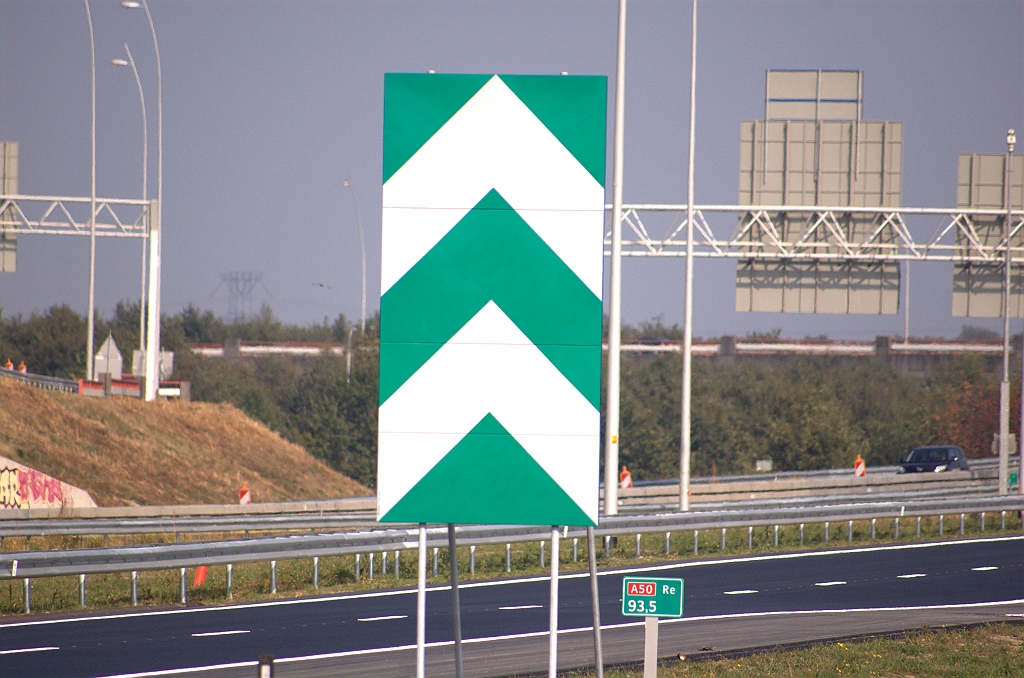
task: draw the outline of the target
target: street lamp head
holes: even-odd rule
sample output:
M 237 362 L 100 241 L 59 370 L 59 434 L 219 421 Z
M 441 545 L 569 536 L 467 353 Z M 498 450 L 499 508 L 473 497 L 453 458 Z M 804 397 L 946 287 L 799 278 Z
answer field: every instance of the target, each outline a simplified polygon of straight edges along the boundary
M 1012 154 L 1015 146 L 1016 141 L 1015 130 L 1011 128 L 1008 131 L 1006 139 L 1007 144 L 1009 152 Z
M 130 65 L 129 64 L 128 60 L 116 58 L 112 60 L 111 64 L 116 67 L 126 66 Z
M 125 9 L 137 9 L 141 7 L 140 2 L 130 1 L 125 1 L 121 2 L 121 7 Z

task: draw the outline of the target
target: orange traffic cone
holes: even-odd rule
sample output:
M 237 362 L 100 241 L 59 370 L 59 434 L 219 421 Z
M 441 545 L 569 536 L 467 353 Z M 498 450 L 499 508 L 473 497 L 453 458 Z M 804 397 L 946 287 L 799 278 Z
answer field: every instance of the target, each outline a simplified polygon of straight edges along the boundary
M 197 566 L 193 584 L 194 587 L 199 587 L 205 582 L 208 570 L 208 566 Z

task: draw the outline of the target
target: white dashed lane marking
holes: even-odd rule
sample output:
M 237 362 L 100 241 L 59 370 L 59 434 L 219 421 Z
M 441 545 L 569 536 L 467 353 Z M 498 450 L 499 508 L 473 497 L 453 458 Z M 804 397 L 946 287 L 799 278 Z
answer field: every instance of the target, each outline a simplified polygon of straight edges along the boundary
M 0 655 L 16 654 L 25 653 L 60 650 L 59 646 L 47 646 L 45 647 L 40 647 L 4 650 L 0 650 Z
M 211 632 L 193 633 L 191 637 L 208 637 L 221 636 L 245 634 L 251 633 L 249 630 L 230 630 L 226 631 Z
M 505 606 L 499 607 L 499 610 L 514 610 L 535 609 L 542 608 L 542 605 L 533 604 L 531 605 Z
M 915 578 L 926 577 L 926 574 L 918 573 L 913 574 L 908 574 L 900 575 L 896 578 L 903 579 L 910 579 Z
M 408 617 L 408 615 L 390 615 L 388 616 L 383 616 L 364 618 L 360 618 L 356 621 L 363 622 L 368 622 L 390 620 L 403 619 Z
M 826 587 L 844 585 L 848 583 L 845 581 L 831 581 L 827 582 L 823 582 L 815 583 L 815 586 Z
M 740 590 L 726 591 L 722 593 L 725 595 L 733 595 L 754 594 L 759 592 L 756 590 L 747 589 L 745 590 Z
M 1000 569 L 995 566 L 984 566 L 972 568 L 972 571 L 982 572 L 987 571 L 992 571 Z

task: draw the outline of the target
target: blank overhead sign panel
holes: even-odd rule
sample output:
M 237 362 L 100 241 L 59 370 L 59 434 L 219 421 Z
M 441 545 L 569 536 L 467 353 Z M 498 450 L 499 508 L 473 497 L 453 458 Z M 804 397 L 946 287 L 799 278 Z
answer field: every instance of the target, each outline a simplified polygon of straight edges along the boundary
M 1002 317 L 1002 293 L 1004 273 L 1004 233 L 1005 215 L 969 213 L 972 208 L 980 210 L 1006 210 L 1005 180 L 1007 155 L 1003 154 L 959 154 L 958 159 L 957 207 L 967 212 L 956 232 L 957 254 L 964 257 L 971 257 L 972 261 L 954 264 L 952 315 L 956 316 L 979 317 Z M 1024 196 L 1024 156 L 1012 156 L 1009 199 L 1011 208 L 1016 211 L 1021 209 Z M 1024 318 L 1024 296 L 1022 292 L 1022 272 L 1020 266 L 1015 266 L 1011 272 L 1010 317 Z M 1016 260 L 1020 258 L 1024 239 L 1020 230 L 1020 218 L 1017 214 L 1011 222 L 1010 245 Z M 976 261 L 981 251 L 978 246 L 999 248 L 985 254 L 991 261 Z
M 379 436 L 378 451 L 378 519 L 385 522 L 594 525 L 598 515 L 599 424 L 602 303 L 606 78 L 602 76 L 521 76 L 426 74 L 385 75 Z
M 898 310 L 899 264 L 852 257 L 847 261 L 820 261 L 829 248 L 868 244 L 867 250 L 890 254 L 899 249 L 896 228 L 881 216 L 844 213 L 842 207 L 900 207 L 902 169 L 902 122 L 862 122 L 862 74 L 858 71 L 769 71 L 766 75 L 765 119 L 741 123 L 739 204 L 765 207 L 741 214 L 738 234 L 755 243 L 745 250 L 758 253 L 758 259 L 738 259 L 736 310 L 773 312 L 891 314 Z

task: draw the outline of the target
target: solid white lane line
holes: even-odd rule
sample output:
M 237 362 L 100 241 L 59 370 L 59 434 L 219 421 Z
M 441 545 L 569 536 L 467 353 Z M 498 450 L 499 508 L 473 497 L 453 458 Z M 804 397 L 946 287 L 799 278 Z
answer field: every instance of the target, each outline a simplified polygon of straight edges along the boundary
M 193 633 L 191 637 L 204 637 L 225 636 L 230 635 L 247 634 L 251 632 L 248 630 L 230 630 L 228 631 L 211 632 L 197 633 Z
M 544 606 L 535 604 L 533 605 L 505 606 L 499 607 L 499 610 L 515 610 L 534 609 L 538 609 Z
M 972 568 L 972 571 L 982 572 L 987 571 L 994 571 L 1000 569 L 996 566 L 984 566 Z
M 831 581 L 827 582 L 823 582 L 815 583 L 815 586 L 826 587 L 844 585 L 848 583 L 845 581 Z
M 757 590 L 745 589 L 747 590 L 740 590 L 726 591 L 722 593 L 725 595 L 731 595 L 754 594 L 759 592 Z
M 52 651 L 61 649 L 57 646 L 48 646 L 44 647 L 27 648 L 4 650 L 0 650 L 0 655 L 16 654 L 46 651 Z
M 936 542 L 866 547 L 841 550 L 815 551 L 740 557 L 717 560 L 668 563 L 655 565 L 624 568 L 599 572 L 599 576 L 613 576 L 642 572 L 653 572 L 737 563 L 770 561 L 914 549 L 956 547 L 981 543 L 1019 541 L 1024 541 L 1024 535 L 977 538 Z M 303 605 L 348 600 L 409 595 L 414 596 L 416 592 L 415 588 L 342 594 L 328 596 L 259 602 L 230 605 L 167 610 L 137 612 L 37 620 L 24 622 L 0 623 L 0 629 L 18 627 L 99 621 L 134 617 L 216 613 L 228 610 L 251 609 L 292 605 Z M 511 585 L 534 582 L 549 582 L 547 575 L 460 584 L 460 589 Z M 558 579 L 563 580 L 589 577 L 589 573 L 560 574 Z M 428 586 L 428 592 L 441 592 L 451 590 L 449 585 Z M 238 664 L 242 666 L 256 665 L 251 663 Z
M 916 573 L 912 574 L 908 574 L 900 575 L 896 578 L 903 579 L 910 579 L 915 578 L 926 577 L 926 574 L 920 573 Z
M 408 618 L 408 615 L 389 615 L 387 616 L 383 616 L 363 618 L 360 618 L 356 621 L 363 622 L 368 622 L 390 620 L 403 619 Z

